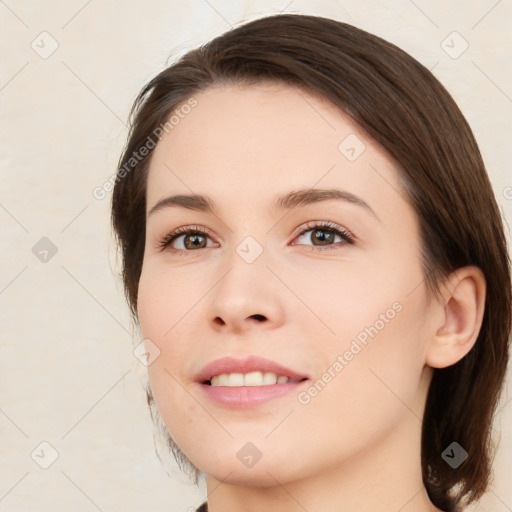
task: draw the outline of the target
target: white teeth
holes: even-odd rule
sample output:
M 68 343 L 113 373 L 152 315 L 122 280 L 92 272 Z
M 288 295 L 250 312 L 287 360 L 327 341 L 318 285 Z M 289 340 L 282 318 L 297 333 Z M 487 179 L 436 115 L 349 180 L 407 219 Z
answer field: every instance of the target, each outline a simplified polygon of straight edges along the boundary
M 285 376 L 278 376 L 277 374 L 270 372 L 264 372 L 256 371 L 245 374 L 239 373 L 223 374 L 215 376 L 211 378 L 211 386 L 226 386 L 230 387 L 251 386 L 258 386 L 279 384 L 283 384 L 291 381 Z
M 263 385 L 271 385 L 276 384 L 278 378 L 276 374 L 271 372 L 267 372 L 263 373 Z
M 240 373 L 233 373 L 228 375 L 228 386 L 232 387 L 243 386 L 244 384 L 244 375 Z
M 244 375 L 244 381 L 243 385 L 248 386 L 257 386 L 264 385 L 264 380 L 262 372 L 251 372 Z M 268 382 L 272 384 L 275 382 Z

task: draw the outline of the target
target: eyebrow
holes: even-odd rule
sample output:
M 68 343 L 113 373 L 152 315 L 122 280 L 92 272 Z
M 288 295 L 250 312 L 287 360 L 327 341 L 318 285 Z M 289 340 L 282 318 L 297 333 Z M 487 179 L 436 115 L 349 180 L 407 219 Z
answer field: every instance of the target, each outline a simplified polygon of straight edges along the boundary
M 361 198 L 350 192 L 338 189 L 300 189 L 277 197 L 274 202 L 274 208 L 279 211 L 286 210 L 290 210 L 296 207 L 305 206 L 322 201 L 333 200 L 338 200 L 354 204 L 361 207 L 377 219 L 380 220 L 373 209 Z M 167 197 L 157 202 L 148 212 L 147 217 L 161 210 L 172 207 L 180 207 L 203 212 L 213 213 L 215 210 L 214 202 L 207 196 L 198 194 L 184 195 L 180 194 Z

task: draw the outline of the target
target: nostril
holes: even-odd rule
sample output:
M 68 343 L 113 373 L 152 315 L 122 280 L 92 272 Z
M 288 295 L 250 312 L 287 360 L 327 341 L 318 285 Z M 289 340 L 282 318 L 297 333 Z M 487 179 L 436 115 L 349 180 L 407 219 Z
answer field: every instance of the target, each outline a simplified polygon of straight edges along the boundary
M 266 319 L 265 316 L 264 316 L 260 314 L 254 314 L 256 315 L 251 315 L 251 318 L 253 318 L 260 322 L 265 320 Z

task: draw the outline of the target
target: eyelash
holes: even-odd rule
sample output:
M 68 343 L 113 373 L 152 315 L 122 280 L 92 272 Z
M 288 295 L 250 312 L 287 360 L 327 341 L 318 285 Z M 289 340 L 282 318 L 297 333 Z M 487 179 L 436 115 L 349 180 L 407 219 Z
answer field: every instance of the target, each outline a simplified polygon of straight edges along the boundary
M 342 238 L 344 241 L 343 245 L 347 244 L 351 245 L 355 243 L 356 236 L 346 229 L 331 222 L 309 222 L 294 233 L 294 239 L 303 235 L 309 231 L 320 230 L 327 231 Z M 169 247 L 171 243 L 181 236 L 191 234 L 199 234 L 209 238 L 208 232 L 203 228 L 199 226 L 187 226 L 180 227 L 169 233 L 158 241 L 158 247 L 161 251 L 166 249 L 172 252 L 190 253 L 196 251 L 192 250 L 175 249 Z M 321 251 L 335 249 L 339 247 L 339 241 L 334 244 L 330 244 L 325 246 L 319 246 L 311 245 L 305 247 L 311 247 L 311 250 L 316 250 Z M 295 245 L 304 245 L 302 244 L 292 244 Z

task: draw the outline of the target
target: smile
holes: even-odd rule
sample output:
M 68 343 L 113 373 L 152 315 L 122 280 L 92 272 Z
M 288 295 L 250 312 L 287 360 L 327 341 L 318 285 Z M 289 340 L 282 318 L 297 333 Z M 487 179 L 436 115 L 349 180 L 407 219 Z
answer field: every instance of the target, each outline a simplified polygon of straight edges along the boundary
M 297 379 L 291 379 L 286 376 L 279 375 L 275 373 L 271 372 L 254 371 L 249 373 L 225 373 L 214 376 L 209 381 L 211 386 L 224 386 L 231 387 L 254 386 L 266 386 L 278 384 L 283 384 L 299 382 Z

